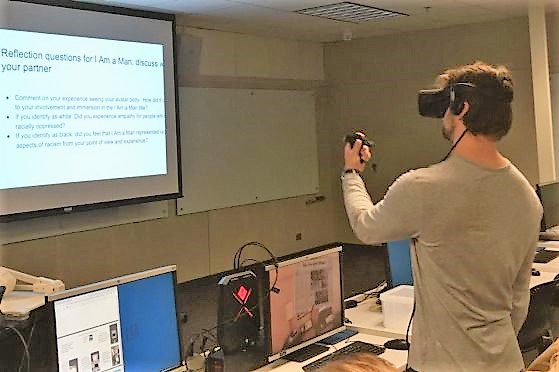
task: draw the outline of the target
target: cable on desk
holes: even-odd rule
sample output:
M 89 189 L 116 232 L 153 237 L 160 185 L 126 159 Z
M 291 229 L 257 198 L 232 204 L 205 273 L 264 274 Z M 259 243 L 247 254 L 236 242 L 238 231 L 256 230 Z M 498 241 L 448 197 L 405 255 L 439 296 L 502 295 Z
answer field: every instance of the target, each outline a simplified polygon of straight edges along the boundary
M 25 354 L 27 361 L 27 372 L 31 372 L 30 365 L 30 355 L 28 345 L 20 331 L 15 328 L 11 326 L 3 326 L 7 329 L 11 330 L 16 333 L 16 334 L 20 340 L 23 345 L 25 350 Z
M 29 353 L 30 356 L 31 340 L 33 335 L 37 320 L 37 318 L 36 314 L 32 314 L 33 318 L 33 321 L 31 329 L 29 333 L 27 342 Z M 23 366 L 23 361 L 25 357 L 26 354 L 23 354 L 19 365 L 18 372 L 20 372 Z M 28 365 L 28 369 L 29 371 L 29 367 Z
M 378 286 L 373 289 L 368 293 L 366 293 L 364 297 L 361 300 L 357 301 L 358 304 L 363 302 L 371 298 L 378 297 L 380 293 L 384 291 L 386 289 L 387 285 L 386 281 L 382 281 Z
M 336 346 L 332 344 L 327 344 L 319 342 L 316 342 L 315 344 L 320 346 L 324 346 L 330 348 L 330 347 L 334 348 L 334 351 L 337 351 L 338 350 Z
M 416 305 L 415 300 L 414 302 L 411 315 L 409 320 L 406 332 L 406 336 L 405 340 L 408 347 L 406 360 L 406 364 L 405 371 L 407 371 L 409 366 L 409 349 L 410 345 L 409 340 L 409 332 L 413 318 L 415 313 Z

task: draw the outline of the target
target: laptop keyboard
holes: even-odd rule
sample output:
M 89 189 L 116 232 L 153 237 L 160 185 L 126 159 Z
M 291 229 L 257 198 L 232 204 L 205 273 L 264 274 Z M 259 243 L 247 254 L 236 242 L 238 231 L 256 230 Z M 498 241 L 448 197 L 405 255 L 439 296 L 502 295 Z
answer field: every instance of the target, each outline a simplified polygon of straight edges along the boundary
M 536 253 L 534 259 L 533 263 L 547 263 L 553 260 L 559 256 L 559 251 L 555 251 L 543 250 Z
M 303 371 L 307 372 L 319 370 L 321 368 L 326 364 L 333 361 L 345 356 L 348 355 L 361 352 L 365 352 L 372 353 L 376 355 L 380 355 L 385 351 L 384 347 L 360 341 L 356 341 L 348 345 L 335 351 L 335 352 L 302 367 Z

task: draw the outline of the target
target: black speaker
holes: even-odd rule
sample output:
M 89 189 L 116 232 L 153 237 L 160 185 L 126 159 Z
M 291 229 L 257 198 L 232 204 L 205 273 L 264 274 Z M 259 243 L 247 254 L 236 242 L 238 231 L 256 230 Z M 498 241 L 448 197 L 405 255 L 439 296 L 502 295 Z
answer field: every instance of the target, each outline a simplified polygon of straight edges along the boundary
M 256 344 L 258 337 L 258 333 L 260 324 L 258 304 L 258 284 L 256 276 L 252 271 L 244 271 L 239 273 L 224 276 L 219 282 L 220 290 L 218 306 L 218 341 L 225 355 L 226 354 L 232 354 L 241 350 L 245 350 Z

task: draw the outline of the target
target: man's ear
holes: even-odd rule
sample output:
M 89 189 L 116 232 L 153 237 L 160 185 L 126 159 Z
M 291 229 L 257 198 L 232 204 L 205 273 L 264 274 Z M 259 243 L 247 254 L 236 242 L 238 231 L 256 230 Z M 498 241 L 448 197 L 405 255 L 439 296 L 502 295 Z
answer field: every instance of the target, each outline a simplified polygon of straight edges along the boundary
M 463 118 L 467 112 L 468 112 L 470 107 L 468 102 L 466 101 L 464 101 L 463 105 L 462 110 L 458 116 L 458 119 L 463 120 Z

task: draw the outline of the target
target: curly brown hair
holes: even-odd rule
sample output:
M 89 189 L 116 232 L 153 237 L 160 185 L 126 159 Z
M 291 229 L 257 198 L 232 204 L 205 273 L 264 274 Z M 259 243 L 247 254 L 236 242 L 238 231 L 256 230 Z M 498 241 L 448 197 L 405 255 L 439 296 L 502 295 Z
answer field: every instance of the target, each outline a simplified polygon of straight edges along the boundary
M 470 107 L 468 112 L 463 116 L 464 124 L 473 135 L 482 134 L 497 141 L 507 134 L 512 124 L 512 109 L 511 105 L 514 95 L 512 78 L 509 70 L 503 66 L 496 66 L 480 61 L 470 64 L 448 69 L 438 76 L 435 84 L 439 87 L 444 87 L 458 83 L 473 83 L 474 88 L 462 90 L 457 99 L 468 102 Z

